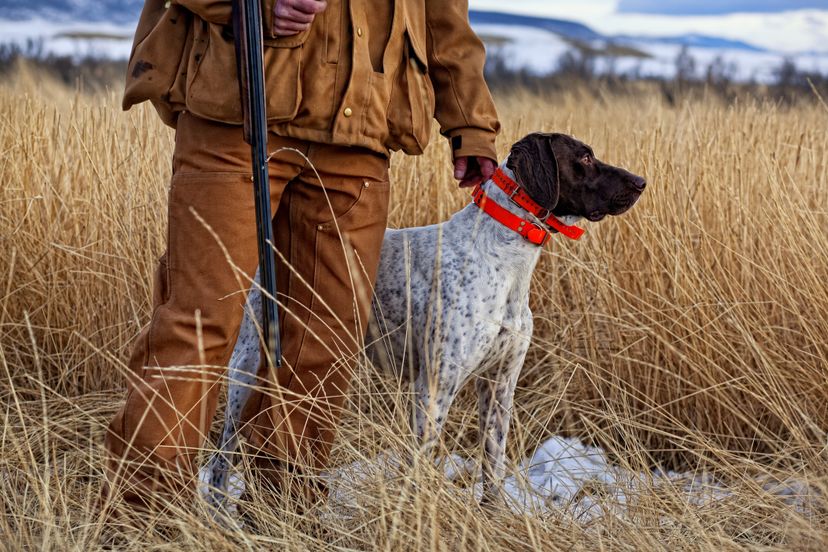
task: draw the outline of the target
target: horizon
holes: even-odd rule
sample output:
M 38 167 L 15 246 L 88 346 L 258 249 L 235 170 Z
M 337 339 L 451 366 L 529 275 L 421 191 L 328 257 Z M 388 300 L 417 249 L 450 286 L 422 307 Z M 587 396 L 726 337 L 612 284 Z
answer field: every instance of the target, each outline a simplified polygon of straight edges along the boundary
M 828 54 L 828 0 L 761 0 L 757 1 L 733 0 L 718 2 L 711 0 L 674 0 L 668 3 L 650 0 L 515 0 L 505 6 L 501 0 L 469 0 L 469 9 L 532 16 L 564 19 L 584 24 L 598 32 L 609 35 L 638 35 L 652 37 L 665 37 L 692 34 L 712 36 L 743 42 L 765 49 L 782 53 L 817 52 Z M 744 11 L 747 5 L 755 7 L 752 11 Z

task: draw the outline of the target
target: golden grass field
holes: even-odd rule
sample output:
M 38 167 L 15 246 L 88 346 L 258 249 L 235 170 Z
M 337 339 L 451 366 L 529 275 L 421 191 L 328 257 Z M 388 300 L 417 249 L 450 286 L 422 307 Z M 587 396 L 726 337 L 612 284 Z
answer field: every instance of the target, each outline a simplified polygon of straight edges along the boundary
M 593 225 L 580 243 L 555 240 L 547 247 L 533 279 L 534 339 L 518 388 L 509 451 L 513 463 L 553 434 L 573 435 L 604 447 L 618 464 L 640 472 L 657 466 L 713 475 L 734 491 L 727 498 L 696 505 L 678 485 L 650 484 L 638 489 L 625 512 L 582 521 L 561 511 L 535 515 L 483 510 L 434 469 L 416 468 L 416 486 L 376 478 L 360 489 L 359 507 L 344 517 L 323 507 L 301 515 L 293 505 L 255 501 L 260 531 L 232 532 L 204 520 L 204 506 L 190 501 L 156 521 L 165 531 L 125 531 L 116 542 L 132 549 L 528 550 L 827 550 L 828 546 L 828 194 L 828 109 L 817 97 L 786 108 L 744 98 L 729 106 L 712 97 L 688 99 L 669 107 L 657 92 L 642 85 L 640 93 L 627 95 L 573 92 L 546 98 L 518 93 L 497 99 L 504 126 L 499 152 L 527 131 L 552 130 L 573 134 L 594 146 L 598 157 L 648 177 L 649 189 L 631 213 Z M 166 191 L 173 135 L 148 108 L 121 113 L 118 94 L 83 96 L 35 80 L 0 87 L 0 475 L 0 549 L 96 549 L 109 537 L 94 507 L 100 489 L 103 430 L 122 399 L 124 363 L 132 340 L 148 320 L 153 264 L 164 248 Z M 406 446 L 406 389 L 361 367 L 333 461 L 345 463 Z M 392 225 L 420 225 L 444 220 L 469 199 L 453 185 L 446 146 L 438 142 L 421 158 L 393 158 Z M 443 438 L 446 449 L 474 455 L 477 410 L 470 392 L 459 398 Z M 806 483 L 808 508 L 794 508 L 756 482 L 794 480 Z M 591 492 L 603 501 L 599 484 Z

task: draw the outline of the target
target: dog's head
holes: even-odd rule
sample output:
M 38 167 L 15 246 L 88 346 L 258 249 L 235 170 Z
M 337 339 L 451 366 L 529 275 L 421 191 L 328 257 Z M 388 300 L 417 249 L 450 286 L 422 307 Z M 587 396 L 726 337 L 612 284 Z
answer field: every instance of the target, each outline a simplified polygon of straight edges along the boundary
M 598 160 L 589 146 L 567 135 L 552 133 L 532 133 L 514 144 L 507 162 L 507 167 L 513 171 L 518 182 L 533 200 L 559 217 L 571 216 L 585 218 L 591 221 L 598 221 L 609 215 L 619 215 L 627 211 L 636 203 L 646 186 L 645 179 L 620 168 L 609 165 Z

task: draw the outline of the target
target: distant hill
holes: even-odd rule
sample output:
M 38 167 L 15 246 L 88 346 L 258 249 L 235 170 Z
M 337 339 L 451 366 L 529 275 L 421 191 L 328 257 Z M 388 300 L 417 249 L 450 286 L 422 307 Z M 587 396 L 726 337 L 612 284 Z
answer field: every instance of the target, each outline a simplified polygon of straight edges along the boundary
M 690 47 L 740 50 L 756 52 L 762 52 L 766 50 L 743 41 L 733 40 L 712 36 L 693 33 L 675 36 L 649 37 L 630 35 L 604 35 L 583 24 L 567 20 L 511 14 L 508 13 L 470 10 L 470 20 L 473 25 L 495 25 L 529 27 L 540 29 L 554 33 L 577 44 L 599 40 L 609 41 L 616 44 L 621 43 L 678 44 Z
M 685 34 L 685 35 L 662 37 L 647 37 L 624 35 L 617 35 L 613 37 L 614 40 L 624 42 L 632 41 L 637 42 L 643 42 L 653 44 L 674 44 L 700 48 L 727 49 L 748 51 L 751 52 L 766 52 L 767 50 L 748 43 L 743 41 L 733 40 L 717 37 L 699 34 Z
M 589 41 L 607 38 L 587 26 L 576 22 L 566 20 L 549 18 L 519 15 L 497 12 L 470 10 L 469 17 L 472 25 L 498 25 L 532 27 L 537 28 L 560 35 L 564 37 L 581 41 Z

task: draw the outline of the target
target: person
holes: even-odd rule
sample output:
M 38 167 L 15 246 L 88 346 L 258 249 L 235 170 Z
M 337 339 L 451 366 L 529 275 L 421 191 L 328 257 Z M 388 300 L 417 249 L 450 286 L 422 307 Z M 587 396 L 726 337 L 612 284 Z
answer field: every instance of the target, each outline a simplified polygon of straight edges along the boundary
M 263 362 L 258 389 L 244 411 L 246 447 L 255 464 L 275 479 L 291 470 L 316 473 L 326 464 L 370 309 L 371 293 L 388 214 L 390 151 L 421 154 L 430 139 L 433 117 L 452 148 L 455 178 L 464 186 L 473 186 L 490 176 L 496 167 L 495 139 L 500 127 L 492 98 L 483 77 L 485 49 L 469 25 L 466 0 L 262 0 L 268 131 L 269 170 L 281 316 L 284 367 L 273 371 Z M 106 460 L 103 499 L 140 508 L 192 492 L 196 478 L 195 456 L 204 446 L 241 321 L 246 290 L 258 264 L 249 146 L 243 141 L 240 93 L 237 81 L 230 0 L 147 0 L 138 25 L 129 64 L 123 108 L 150 101 L 164 122 L 176 129 L 169 191 L 167 249 L 156 265 L 151 320 L 139 335 L 128 364 L 126 401 L 109 424 L 105 438 Z

